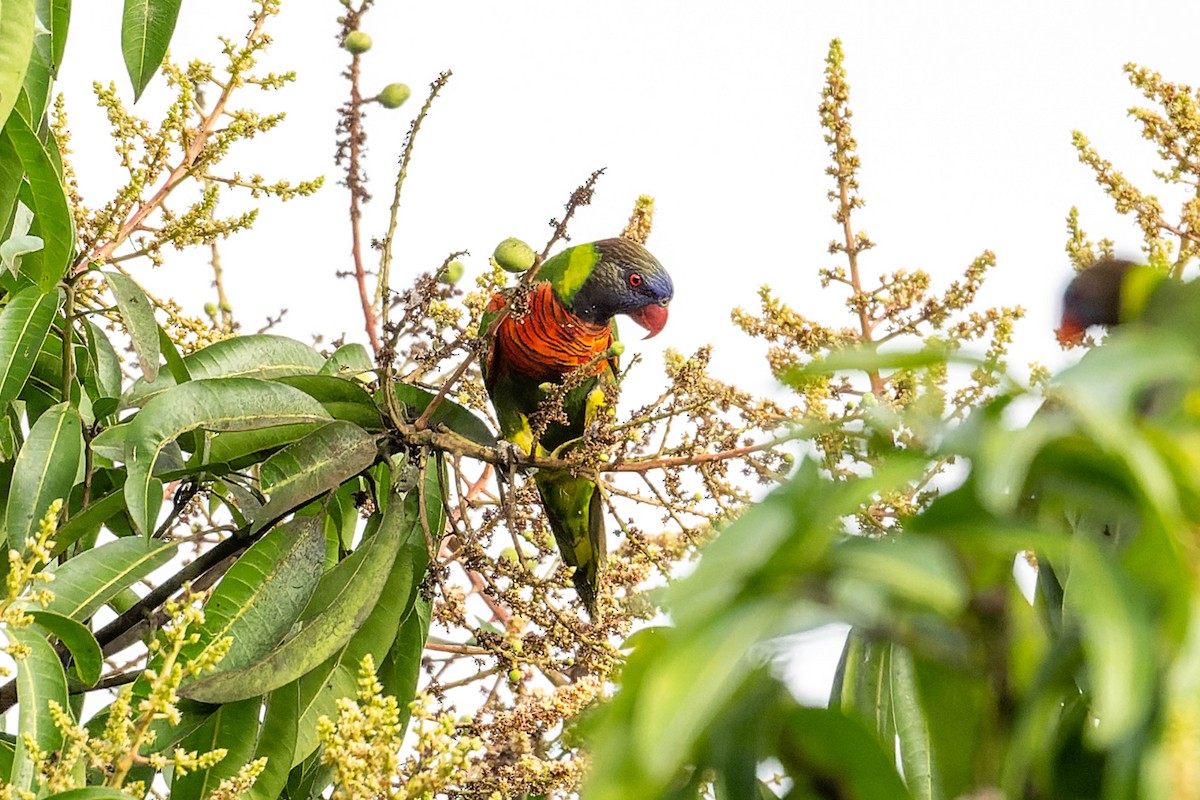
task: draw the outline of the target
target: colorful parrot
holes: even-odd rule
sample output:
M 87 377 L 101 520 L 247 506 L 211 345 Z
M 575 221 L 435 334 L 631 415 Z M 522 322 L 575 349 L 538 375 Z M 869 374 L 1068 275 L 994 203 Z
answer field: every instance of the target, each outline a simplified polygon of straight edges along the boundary
M 1082 340 L 1087 328 L 1094 325 L 1110 327 L 1135 321 L 1153 326 L 1177 316 L 1183 318 L 1193 311 L 1200 311 L 1197 305 L 1200 295 L 1195 282 L 1183 283 L 1169 280 L 1165 270 L 1121 259 L 1104 259 L 1077 274 L 1064 292 L 1061 325 L 1056 334 L 1062 344 L 1077 344 Z
M 655 257 L 639 244 L 620 237 L 571 247 L 548 259 L 541 267 L 528 297 L 528 310 L 520 316 L 511 313 L 502 320 L 482 357 L 483 376 L 504 437 L 528 452 L 549 454 L 580 438 L 603 402 L 602 387 L 613 384 L 618 366 L 616 355 L 610 352 L 617 337 L 614 316 L 625 313 L 654 336 L 665 326 L 674 288 L 669 275 Z M 591 617 L 596 617 L 599 571 L 607 554 L 601 496 L 593 480 L 568 472 L 542 469 L 534 477 L 552 531 L 565 563 L 575 568 L 573 583 Z M 561 406 L 568 422 L 551 422 L 535 443 L 529 420 L 554 387 L 574 372 Z M 512 289 L 492 296 L 479 328 L 485 332 L 512 297 Z
M 1063 344 L 1080 344 L 1089 326 L 1104 326 L 1111 334 L 1104 344 L 1080 358 L 1080 367 L 1107 378 L 1105 403 L 1126 402 L 1131 413 L 1141 421 L 1159 430 L 1178 443 L 1196 435 L 1194 397 L 1200 381 L 1193 370 L 1145 370 L 1145 363 L 1162 365 L 1154 361 L 1137 363 L 1136 349 L 1130 351 L 1127 345 L 1144 348 L 1149 343 L 1169 350 L 1172 344 L 1195 348 L 1194 329 L 1200 317 L 1200 281 L 1184 282 L 1170 278 L 1168 269 L 1108 257 L 1077 273 L 1064 292 L 1058 339 Z M 1100 534 L 1100 539 L 1119 545 L 1132 539 L 1140 528 L 1139 515 L 1119 504 L 1088 503 L 1068 507 L 1074 533 Z M 1033 419 L 1058 413 L 1059 404 L 1050 398 Z M 1126 346 L 1115 361 L 1111 360 L 1113 346 Z

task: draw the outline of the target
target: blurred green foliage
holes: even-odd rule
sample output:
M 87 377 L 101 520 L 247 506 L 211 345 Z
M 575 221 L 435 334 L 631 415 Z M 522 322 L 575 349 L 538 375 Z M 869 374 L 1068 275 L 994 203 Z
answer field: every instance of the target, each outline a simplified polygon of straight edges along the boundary
M 1157 197 L 1136 189 L 1077 132 L 1076 147 L 1120 212 L 1136 218 L 1149 263 L 1175 278 L 1156 290 L 1142 318 L 1123 325 L 1072 366 L 1053 376 L 1035 373 L 1044 395 L 1006 382 L 961 419 L 933 419 L 914 404 L 865 421 L 865 433 L 920 429 L 922 437 L 874 436 L 869 470 L 831 470 L 820 449 L 790 480 L 716 537 L 693 572 L 662 596 L 673 625 L 639 632 L 614 701 L 589 720 L 594 758 L 586 800 L 632 797 L 945 798 L 1155 798 L 1200 796 L 1200 547 L 1200 352 L 1195 333 L 1200 311 L 1200 284 L 1179 281 L 1195 255 L 1197 92 L 1130 64 L 1129 80 L 1164 111 L 1130 110 L 1170 168 L 1157 176 L 1167 184 L 1188 184 L 1178 225 L 1167 220 Z M 779 639 L 835 621 L 851 625 L 826 708 L 805 708 L 795 701 L 778 670 Z M 903 492 L 929 463 L 960 465 L 934 483 L 928 504 L 906 509 L 884 535 L 865 535 L 856 520 L 865 504 Z M 849 367 L 876 378 L 926 362 L 929 352 L 887 356 L 852 350 L 805 366 L 801 378 Z M 1079 270 L 1112 253 L 1111 240 L 1089 241 L 1073 208 L 1068 217 L 1067 255 Z
M 664 598 L 674 624 L 638 634 L 615 701 L 593 720 L 594 763 L 585 798 L 693 797 L 709 783 L 716 797 L 751 797 L 760 778 L 778 772 L 784 797 L 1030 797 L 1189 797 L 1200 792 L 1200 598 L 1196 590 L 1197 532 L 1200 526 L 1200 361 L 1190 304 L 1182 302 L 1167 319 L 1124 327 L 1051 382 L 1050 399 L 1027 424 L 1011 412 L 1028 393 L 1011 389 L 982 406 L 925 457 L 953 457 L 966 466 L 962 481 L 905 522 L 903 532 L 882 538 L 854 536 L 846 523 L 865 499 L 904 484 L 923 464 L 922 454 L 895 450 L 869 476 L 835 481 L 806 460 L 791 480 L 723 532 L 708 548 L 694 573 L 670 587 Z M 769 641 L 835 620 L 852 624 L 827 709 L 800 708 L 771 667 Z M 1019 590 L 1014 571 L 1037 585 L 1031 598 Z M 1192 285 L 1175 285 L 1177 293 L 1197 295 Z

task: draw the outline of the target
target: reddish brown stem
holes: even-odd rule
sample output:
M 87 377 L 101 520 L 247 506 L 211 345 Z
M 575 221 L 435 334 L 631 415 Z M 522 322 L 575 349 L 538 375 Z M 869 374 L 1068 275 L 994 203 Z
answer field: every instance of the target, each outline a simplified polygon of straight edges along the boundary
M 368 197 L 364 184 L 360 163 L 363 137 L 361 125 L 363 99 L 359 88 L 360 68 L 360 56 L 354 54 L 347 74 L 350 82 L 350 98 L 344 111 L 347 135 L 348 159 L 346 174 L 346 184 L 350 193 L 350 219 L 352 239 L 352 256 L 354 264 L 354 275 L 364 319 L 364 326 L 374 354 L 378 355 L 380 348 L 378 322 L 363 260 L 361 225 L 361 205 Z

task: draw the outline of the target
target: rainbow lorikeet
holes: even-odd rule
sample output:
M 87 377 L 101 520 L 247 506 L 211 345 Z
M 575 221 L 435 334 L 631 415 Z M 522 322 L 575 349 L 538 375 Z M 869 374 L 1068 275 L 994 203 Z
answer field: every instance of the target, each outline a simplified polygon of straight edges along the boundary
M 655 336 L 666 323 L 674 288 L 670 277 L 655 257 L 640 244 L 619 237 L 571 247 L 548 259 L 540 268 L 528 297 L 528 309 L 521 315 L 511 313 L 501 321 L 482 359 L 483 376 L 504 437 L 531 453 L 554 453 L 581 437 L 603 400 L 602 387 L 614 384 L 619 359 L 610 351 L 617 336 L 614 316 L 624 313 Z M 595 617 L 600 569 L 606 554 L 605 532 L 600 493 L 593 480 L 567 471 L 541 469 L 534 476 L 547 517 L 564 562 L 574 567 L 573 584 L 590 614 Z M 562 417 L 544 426 L 538 441 L 534 442 L 530 419 L 560 382 L 566 390 L 562 402 Z M 493 295 L 481 322 L 481 331 L 487 331 L 498 313 L 512 298 L 511 290 Z
M 1187 368 L 1187 361 L 1141 359 L 1148 349 L 1180 356 L 1190 348 L 1196 348 L 1194 330 L 1200 315 L 1200 281 L 1171 280 L 1168 269 L 1108 257 L 1077 273 L 1064 292 L 1058 339 L 1062 344 L 1079 344 L 1090 326 L 1104 326 L 1112 334 L 1100 348 L 1083 356 L 1077 368 L 1092 376 L 1092 392 L 1103 386 L 1104 404 L 1126 403 L 1129 412 L 1177 443 L 1194 439 L 1196 434 L 1194 397 L 1199 383 L 1195 371 Z M 1101 532 L 1104 539 L 1118 543 L 1130 540 L 1141 526 L 1136 514 L 1126 514 L 1126 508 L 1093 503 L 1072 509 L 1074 531 Z M 1039 414 L 1054 414 L 1058 409 L 1055 400 L 1047 400 Z M 1179 369 L 1161 369 L 1164 363 L 1184 367 Z
M 1081 341 L 1088 327 L 1098 325 L 1110 328 L 1132 322 L 1152 326 L 1167 324 L 1173 319 L 1195 320 L 1200 312 L 1200 283 L 1194 281 L 1186 283 L 1169 280 L 1165 270 L 1131 261 L 1110 258 L 1102 260 L 1077 274 L 1064 292 L 1061 325 L 1056 334 L 1063 344 L 1075 344 Z

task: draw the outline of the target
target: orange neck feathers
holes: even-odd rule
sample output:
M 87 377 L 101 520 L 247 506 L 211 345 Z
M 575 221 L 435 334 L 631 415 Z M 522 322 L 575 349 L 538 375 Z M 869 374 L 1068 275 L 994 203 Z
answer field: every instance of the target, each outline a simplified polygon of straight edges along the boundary
M 599 324 L 583 322 L 556 298 L 549 283 L 536 284 L 530 295 L 528 312 L 518 320 L 511 315 L 502 321 L 495 337 L 492 369 L 496 372 L 506 371 L 539 381 L 557 381 L 578 367 L 587 363 L 611 347 L 613 336 L 610 322 Z M 488 306 L 488 311 L 497 311 L 505 305 L 507 299 L 498 294 L 492 297 Z M 607 359 L 597 359 L 591 375 L 597 375 L 609 368 Z

